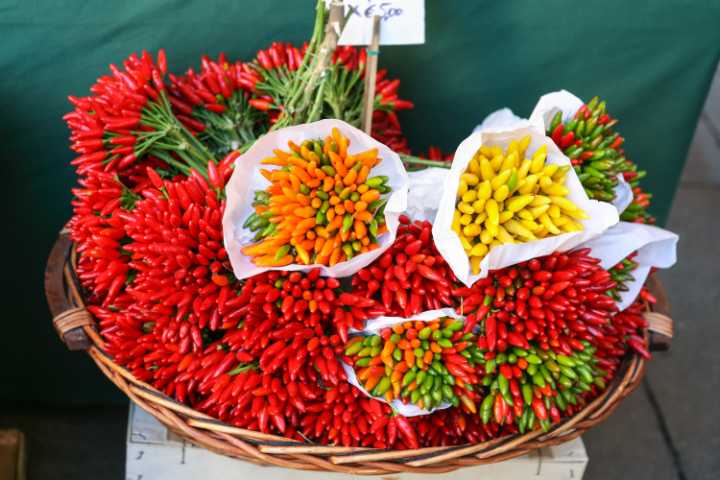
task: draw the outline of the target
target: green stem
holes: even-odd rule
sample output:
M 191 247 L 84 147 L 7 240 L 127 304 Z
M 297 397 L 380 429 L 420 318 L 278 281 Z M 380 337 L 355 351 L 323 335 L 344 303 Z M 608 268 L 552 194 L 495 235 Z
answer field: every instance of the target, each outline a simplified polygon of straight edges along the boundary
M 151 153 L 155 156 L 166 162 L 168 164 L 175 167 L 182 172 L 187 176 L 191 175 L 190 174 L 190 168 L 185 164 L 176 160 L 169 154 L 163 150 L 152 150 Z
M 190 132 L 174 115 L 165 91 L 162 91 L 160 95 L 161 100 L 166 112 L 171 120 L 172 118 L 178 129 L 191 148 L 198 156 L 197 160 L 198 160 L 204 165 L 213 160 L 213 156 L 200 141 L 196 138 Z
M 411 164 L 415 164 L 420 165 L 437 167 L 449 169 L 451 168 L 451 162 L 438 161 L 428 160 L 413 156 L 404 154 L 400 154 L 401 159 L 405 162 Z
M 314 121 L 320 117 L 320 115 L 324 101 L 324 92 L 327 81 L 323 79 L 317 91 L 316 98 L 312 107 L 308 115 L 307 121 L 310 122 Z

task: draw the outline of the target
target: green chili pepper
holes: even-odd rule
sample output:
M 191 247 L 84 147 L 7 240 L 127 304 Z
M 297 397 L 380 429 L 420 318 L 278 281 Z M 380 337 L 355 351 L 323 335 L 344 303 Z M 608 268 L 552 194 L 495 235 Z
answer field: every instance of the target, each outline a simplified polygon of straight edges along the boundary
M 343 219 L 342 226 L 342 232 L 344 233 L 349 231 L 353 224 L 353 218 L 352 214 L 346 213 Z
M 502 374 L 498 376 L 498 386 L 501 394 L 504 396 L 508 393 L 509 388 L 509 384 L 508 379 Z
M 364 367 L 369 366 L 369 364 L 371 360 L 371 358 L 366 356 L 366 357 L 360 359 L 356 361 L 355 362 L 355 366 L 358 367 Z
M 532 405 L 531 404 L 533 400 L 533 392 L 532 387 L 528 384 L 523 384 L 521 390 L 524 402 L 528 405 Z
M 513 168 L 510 176 L 507 183 L 507 186 L 510 192 L 514 191 L 518 184 L 518 180 L 517 169 Z
M 495 395 L 487 395 L 483 400 L 480 407 L 481 420 L 485 425 L 489 422 L 491 417 L 494 400 Z
M 242 226 L 244 228 L 248 228 L 252 222 L 258 218 L 258 216 L 256 213 L 252 213 L 245 221 Z
M 381 396 L 385 394 L 391 386 L 391 382 L 389 377 L 384 376 L 378 383 L 373 392 L 373 396 Z
M 424 340 L 428 338 L 432 333 L 432 329 L 428 326 L 421 329 L 418 333 L 418 338 Z
M 353 356 L 359 352 L 363 347 L 362 342 L 358 341 L 349 346 L 345 351 L 345 355 L 348 356 Z
M 369 187 L 371 188 L 375 188 L 379 187 L 389 180 L 389 177 L 385 176 L 376 176 L 370 178 L 366 180 L 365 184 Z
M 553 117 L 549 126 L 548 131 L 550 132 L 554 131 L 557 126 L 561 123 L 562 119 L 562 114 L 559 110 Z
M 413 369 L 411 369 L 404 375 L 401 386 L 405 387 L 411 383 L 416 377 L 417 373 L 417 371 Z
M 378 225 L 377 220 L 373 218 L 368 227 L 368 231 L 374 240 L 377 236 L 378 230 Z

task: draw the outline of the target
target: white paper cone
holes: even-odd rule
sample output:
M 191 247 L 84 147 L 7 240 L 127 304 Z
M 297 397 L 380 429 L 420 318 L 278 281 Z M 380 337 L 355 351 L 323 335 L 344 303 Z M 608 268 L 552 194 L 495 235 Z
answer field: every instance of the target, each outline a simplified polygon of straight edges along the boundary
M 476 126 L 472 133 L 475 133 L 487 130 L 500 130 L 506 128 L 514 128 L 522 124 L 522 122 L 528 122 L 528 121 L 517 116 L 508 108 L 503 108 L 492 113 L 487 116 L 480 125 Z
M 382 254 L 395 240 L 400 215 L 407 208 L 408 180 L 407 173 L 398 155 L 388 147 L 372 138 L 356 128 L 340 120 L 328 119 L 307 124 L 289 127 L 269 133 L 260 138 L 248 151 L 236 160 L 234 171 L 226 187 L 227 204 L 223 218 L 223 231 L 225 244 L 236 278 L 243 279 L 271 269 L 291 271 L 295 270 L 304 271 L 320 268 L 323 275 L 333 277 L 345 277 L 353 274 L 370 263 Z M 298 145 L 306 140 L 322 139 L 329 135 L 333 127 L 338 128 L 350 141 L 348 152 L 357 153 L 373 148 L 377 148 L 382 161 L 372 169 L 370 176 L 385 175 L 389 177 L 388 185 L 392 188 L 384 211 L 388 232 L 379 237 L 379 248 L 332 266 L 291 264 L 287 266 L 270 268 L 257 266 L 240 250 L 253 242 L 254 233 L 242 226 L 248 216 L 254 212 L 252 205 L 254 191 L 265 189 L 269 183 L 260 173 L 260 160 L 273 156 L 273 149 L 280 148 L 286 150 L 291 139 Z
M 675 233 L 653 226 L 627 222 L 621 222 L 607 230 L 601 235 L 583 244 L 579 248 L 591 248 L 590 255 L 601 260 L 602 267 L 608 269 L 615 265 L 633 252 L 639 252 L 633 259 L 639 265 L 632 273 L 634 280 L 626 283 L 628 291 L 620 292 L 621 300 L 618 304 L 620 310 L 624 310 L 635 301 L 652 267 L 661 268 L 670 268 L 676 261 L 676 248 L 679 237 Z
M 442 188 L 450 169 L 436 167 L 432 167 L 421 170 L 408 173 L 409 179 L 408 208 L 407 206 L 406 214 L 413 220 L 426 220 L 433 222 L 435 217 L 442 193 Z
M 530 123 L 545 131 L 547 126 L 551 123 L 552 119 L 558 111 L 562 112 L 562 118 L 563 122 L 570 120 L 584 103 L 582 100 L 566 90 L 561 90 L 543 95 L 539 100 L 530 116 Z
M 489 271 L 502 268 L 557 251 L 566 251 L 600 234 L 619 220 L 617 210 L 610 204 L 589 199 L 572 167 L 568 172 L 565 183 L 570 192 L 567 198 L 587 213 L 590 218 L 579 222 L 585 227 L 582 231 L 562 234 L 524 243 L 503 245 L 493 249 L 485 256 L 480 264 L 480 273 L 476 275 L 471 274 L 469 261 L 458 236 L 451 228 L 460 176 L 481 145 L 498 145 L 505 149 L 512 140 L 517 140 L 529 135 L 532 139 L 527 150 L 529 155 L 543 145 L 547 146 L 547 164 L 570 165 L 570 161 L 559 149 L 550 138 L 546 136 L 543 129 L 520 119 L 514 124 L 505 124 L 497 130 L 487 129 L 473 134 L 462 142 L 455 153 L 450 173 L 446 178 L 437 216 L 433 228 L 433 237 L 438 249 L 460 281 L 469 286 L 479 279 L 487 276 Z
M 456 313 L 454 309 L 447 308 L 422 312 L 409 318 L 395 317 L 386 317 L 382 316 L 366 322 L 366 328 L 361 331 L 351 330 L 350 332 L 356 334 L 362 334 L 366 336 L 378 334 L 380 330 L 391 327 L 394 325 L 408 321 L 419 321 L 428 322 L 443 317 L 449 317 L 465 321 L 464 317 Z M 448 408 L 453 405 L 447 403 L 443 403 L 432 409 L 428 410 L 419 408 L 418 406 L 410 403 L 406 404 L 397 398 L 388 403 L 402 415 L 406 417 L 425 415 Z M 342 366 L 349 382 L 369 397 L 387 403 L 384 399 L 372 396 L 358 381 L 353 368 L 342 361 Z

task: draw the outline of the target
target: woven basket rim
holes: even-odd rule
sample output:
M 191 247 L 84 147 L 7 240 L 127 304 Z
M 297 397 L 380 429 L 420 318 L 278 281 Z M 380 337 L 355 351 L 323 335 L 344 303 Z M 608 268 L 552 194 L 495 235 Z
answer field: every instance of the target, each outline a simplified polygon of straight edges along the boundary
M 554 446 L 574 439 L 609 416 L 624 398 L 637 388 L 645 372 L 645 359 L 634 353 L 627 353 L 615 377 L 602 393 L 575 415 L 552 425 L 549 431 L 536 430 L 523 434 L 508 435 L 476 444 L 442 447 L 430 447 L 413 450 L 382 450 L 371 448 L 316 445 L 278 436 L 236 427 L 210 417 L 174 400 L 148 384 L 137 379 L 127 370 L 114 362 L 105 349 L 105 343 L 92 323 L 78 327 L 90 342 L 83 347 L 102 372 L 130 399 L 172 431 L 196 445 L 217 453 L 257 464 L 304 470 L 327 471 L 359 475 L 377 475 L 410 472 L 415 473 L 446 473 L 460 468 L 499 462 L 523 455 L 540 448 Z M 48 261 L 45 278 L 46 294 L 53 316 L 74 308 L 87 312 L 75 272 L 76 256 L 73 243 L 63 230 L 54 246 Z M 648 285 L 659 299 L 655 310 L 667 314 L 668 307 L 663 287 L 655 277 L 649 277 Z

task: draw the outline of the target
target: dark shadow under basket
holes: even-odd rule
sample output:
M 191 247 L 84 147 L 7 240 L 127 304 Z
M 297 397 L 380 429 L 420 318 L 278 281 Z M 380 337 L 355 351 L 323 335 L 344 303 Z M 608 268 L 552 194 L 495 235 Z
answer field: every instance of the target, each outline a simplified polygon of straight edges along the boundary
M 532 450 L 555 445 L 571 440 L 608 417 L 625 397 L 639 385 L 645 370 L 645 360 L 635 353 L 628 353 L 613 380 L 605 391 L 571 418 L 565 418 L 545 432 L 538 430 L 523 434 L 510 435 L 477 444 L 392 451 L 358 447 L 323 446 L 304 443 L 278 436 L 235 427 L 216 420 L 174 400 L 147 384 L 134 378 L 127 370 L 115 363 L 105 351 L 105 343 L 96 330 L 95 320 L 85 307 L 75 272 L 76 253 L 66 232 L 61 232 L 48 260 L 45 275 L 45 291 L 56 329 L 70 350 L 86 350 L 105 375 L 132 400 L 170 429 L 191 442 L 212 451 L 254 463 L 306 470 L 328 471 L 353 474 L 377 475 L 408 472 L 423 473 L 443 473 L 469 466 L 498 462 L 526 454 Z M 650 326 L 647 333 L 651 350 L 666 350 L 674 331 L 665 292 L 656 277 L 650 276 L 648 286 L 659 302 L 645 313 Z

